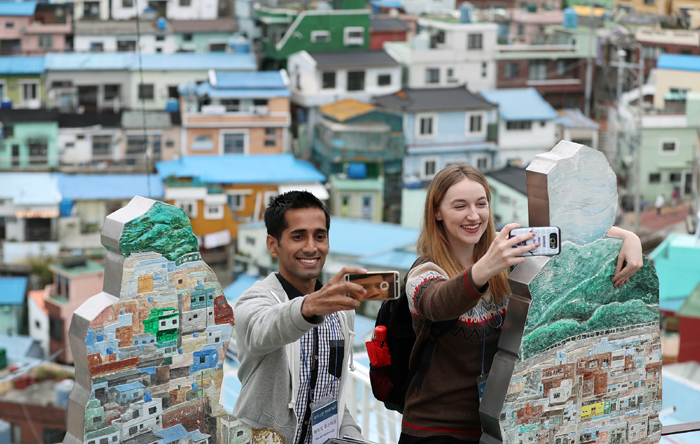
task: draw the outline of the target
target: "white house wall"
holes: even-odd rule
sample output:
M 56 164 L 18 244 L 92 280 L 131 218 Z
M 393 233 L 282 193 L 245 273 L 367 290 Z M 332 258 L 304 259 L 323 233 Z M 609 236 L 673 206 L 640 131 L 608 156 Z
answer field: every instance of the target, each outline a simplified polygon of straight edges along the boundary
M 88 128 L 59 128 L 57 139 L 61 164 L 76 164 L 93 161 L 92 147 L 93 135 L 111 135 L 112 139 L 112 145 L 111 156 L 107 159 L 96 159 L 99 160 L 112 160 L 116 161 L 121 160 L 121 155 L 118 143 L 120 136 L 121 130 L 117 128 L 104 129 L 100 127 L 90 127 Z M 83 139 L 79 139 L 78 135 L 83 135 Z
M 190 0 L 190 6 L 180 6 L 180 0 L 168 0 L 166 3 L 166 18 L 172 20 L 182 20 L 215 19 L 218 15 L 218 4 L 216 0 Z M 134 18 L 138 12 L 142 13 L 148 6 L 148 0 L 133 0 L 133 7 L 124 8 L 121 1 L 116 0 L 112 2 L 112 19 L 117 20 L 125 20 Z
M 424 13 L 428 13 L 443 12 L 448 13 L 453 11 L 457 8 L 455 0 L 404 0 L 402 3 L 404 10 L 409 14 L 420 15 Z
M 129 40 L 137 41 L 135 36 L 121 37 L 110 35 L 76 35 L 74 38 L 74 47 L 76 52 L 90 52 L 91 45 L 94 43 L 102 43 L 103 47 L 103 52 L 118 52 L 118 41 Z M 141 52 L 145 54 L 151 54 L 159 52 L 166 53 L 176 53 L 177 47 L 175 35 L 170 34 L 165 36 L 164 41 L 157 41 L 154 34 L 141 35 L 140 42 Z
M 544 121 L 545 125 L 541 126 L 541 121 L 532 121 L 530 130 L 506 130 L 506 121 L 502 120 L 499 123 L 499 131 L 498 160 L 495 168 L 500 168 L 507 164 L 508 159 L 515 158 L 519 158 L 522 163 L 522 167 L 527 167 L 537 154 L 543 153 L 552 149 L 556 143 L 556 126 L 553 120 Z
M 154 84 L 154 100 L 145 100 L 145 108 L 149 110 L 165 110 L 165 106 L 168 98 L 168 87 L 176 87 L 183 82 L 202 82 L 208 80 L 208 75 L 206 70 L 200 70 L 196 71 L 143 71 L 143 82 L 145 85 Z M 136 104 L 137 108 L 141 106 L 141 101 L 138 96 L 140 77 L 138 72 L 134 71 L 131 80 L 132 83 L 130 100 L 132 104 Z
M 36 303 L 33 298 L 29 297 L 27 298 L 28 312 L 29 334 L 30 338 L 37 340 L 41 346 L 44 358 L 49 357 L 49 320 L 48 316 Z

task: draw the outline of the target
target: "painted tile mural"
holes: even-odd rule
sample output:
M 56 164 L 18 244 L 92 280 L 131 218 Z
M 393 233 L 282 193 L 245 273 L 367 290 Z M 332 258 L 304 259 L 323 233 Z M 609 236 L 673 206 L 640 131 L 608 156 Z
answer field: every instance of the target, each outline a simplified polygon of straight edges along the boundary
M 213 271 L 202 261 L 189 220 L 182 209 L 137 196 L 124 208 L 108 216 L 102 235 L 103 244 L 108 248 L 104 292 L 92 297 L 74 313 L 70 329 L 71 346 L 76 358 L 76 387 L 71 394 L 68 412 L 68 431 L 64 443 L 107 444 L 214 444 L 283 443 L 282 436 L 271 430 L 246 427 L 225 411 L 219 401 L 223 377 L 223 365 L 234 322 L 233 312 Z
M 615 177 L 603 154 L 581 145 L 562 141 L 550 152 L 540 156 L 528 167 L 527 178 L 531 226 L 554 225 L 560 227 L 565 241 L 559 256 L 530 258 L 512 272 L 509 279 L 513 291 L 499 347 L 487 385 L 480 411 L 484 428 L 482 443 L 534 444 L 620 444 L 627 443 L 654 444 L 660 440 L 661 426 L 658 417 L 661 406 L 661 349 L 659 333 L 658 278 L 652 265 L 645 258 L 643 268 L 623 287 L 615 288 L 611 282 L 622 240 L 603 236 L 612 224 L 616 208 Z

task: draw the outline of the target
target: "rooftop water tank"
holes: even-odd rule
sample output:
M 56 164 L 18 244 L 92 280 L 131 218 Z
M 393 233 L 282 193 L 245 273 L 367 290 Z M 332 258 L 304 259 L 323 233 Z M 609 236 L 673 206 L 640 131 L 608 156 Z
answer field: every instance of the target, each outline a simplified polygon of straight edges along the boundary
M 250 46 L 248 40 L 244 36 L 240 35 L 236 35 L 229 38 L 228 43 L 229 47 L 233 49 L 234 53 L 244 54 L 250 52 Z
M 73 205 L 73 201 L 65 198 L 60 202 L 59 206 L 60 214 L 61 217 L 67 217 L 71 216 Z
M 577 28 L 578 20 L 578 15 L 574 9 L 570 8 L 566 8 L 563 12 L 564 17 L 563 22 L 563 27 L 573 29 Z
M 413 37 L 413 50 L 428 50 L 430 47 L 430 36 L 427 31 L 423 31 Z
M 365 179 L 367 176 L 367 166 L 363 163 L 351 163 L 348 165 L 347 174 L 348 178 L 353 179 Z
M 165 110 L 167 112 L 178 112 L 179 110 L 179 103 L 178 99 L 174 98 L 170 98 L 166 101 Z
M 11 109 L 13 104 L 12 99 L 3 99 L 0 103 L 0 108 L 5 109 Z
M 74 385 L 74 381 L 70 379 L 65 379 L 55 384 L 54 387 L 56 399 L 56 406 L 67 408 L 70 393 Z
M 157 29 L 161 31 L 163 31 L 167 29 L 167 22 L 166 18 L 162 17 L 159 17 L 157 21 Z
M 460 18 L 459 22 L 462 23 L 473 23 L 472 19 L 473 9 L 472 5 L 468 3 L 462 3 L 459 8 L 460 12 Z

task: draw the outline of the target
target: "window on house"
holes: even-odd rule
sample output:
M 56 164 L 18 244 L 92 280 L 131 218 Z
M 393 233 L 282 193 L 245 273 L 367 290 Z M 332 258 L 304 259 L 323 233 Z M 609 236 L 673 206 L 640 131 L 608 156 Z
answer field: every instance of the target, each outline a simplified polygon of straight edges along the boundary
M 184 42 L 191 42 L 193 39 L 193 34 L 189 33 L 184 33 L 182 37 Z
M 107 84 L 109 85 L 104 85 L 104 99 L 107 101 L 118 99 L 120 98 L 120 85 L 116 84 Z
M 365 87 L 365 71 L 349 71 L 347 74 L 347 91 L 364 91 Z
M 531 80 L 543 80 L 547 79 L 547 60 L 533 60 L 529 62 L 529 67 L 528 78 Z
M 227 43 L 221 42 L 223 43 L 210 43 L 209 46 L 209 52 L 225 52 L 227 47 Z
M 454 77 L 454 69 L 452 68 L 447 68 L 446 71 L 447 82 L 452 83 L 456 82 L 459 80 L 455 78 Z
M 508 121 L 506 125 L 508 131 L 509 130 L 530 130 L 531 128 L 532 122 L 530 121 Z
M 438 68 L 427 68 L 426 71 L 426 83 L 431 84 L 438 84 L 440 81 L 440 69 Z
M 5 23 L 5 27 L 6 29 L 10 29 L 14 28 L 14 22 L 9 21 Z
M 240 194 L 234 194 L 228 196 L 228 203 L 230 208 L 234 211 L 240 211 L 244 209 L 245 205 L 245 196 Z
M 182 7 L 190 7 L 191 5 L 191 0 L 179 0 L 179 6 Z
M 111 143 L 112 139 L 111 135 L 93 135 L 92 140 L 92 155 L 96 157 L 103 156 L 110 156 L 111 152 Z
M 467 49 L 470 50 L 479 50 L 483 49 L 483 38 L 481 33 L 469 33 L 468 36 Z
M 53 318 L 49 318 L 49 328 L 50 338 L 56 341 L 61 342 L 63 341 L 63 336 L 64 330 L 63 332 L 64 324 L 61 319 Z
M 510 62 L 505 65 L 505 77 L 508 78 L 517 78 L 519 75 L 519 64 L 515 62 Z
M 265 136 L 276 136 L 277 132 L 275 128 L 266 128 L 265 131 Z
M 120 52 L 132 52 L 136 51 L 136 41 L 134 40 L 121 40 L 117 42 L 117 51 Z
M 53 46 L 53 35 L 49 34 L 40 34 L 39 37 L 39 47 L 43 49 L 51 49 Z
M 139 135 L 140 136 L 127 136 L 127 155 L 134 154 L 141 154 L 145 153 L 147 146 L 147 138 Z
M 662 141 L 661 149 L 662 153 L 667 154 L 673 153 L 676 152 L 676 142 L 674 141 Z
M 312 43 L 325 43 L 330 42 L 331 37 L 330 32 L 331 31 L 323 30 L 319 30 L 315 31 L 312 31 L 310 37 Z
M 430 178 L 434 177 L 437 171 L 437 159 L 433 158 L 423 158 L 422 161 L 421 176 L 426 179 L 430 179 Z
M 225 106 L 226 111 L 229 112 L 236 112 L 240 111 L 240 100 L 238 99 L 221 99 L 219 104 Z
M 322 88 L 325 89 L 334 89 L 336 86 L 336 73 L 337 72 L 333 71 L 322 72 Z
M 224 154 L 244 154 L 245 150 L 245 134 L 241 133 L 237 133 L 235 134 L 224 134 L 223 138 L 224 140 Z
M 429 136 L 433 135 L 434 128 L 433 121 L 433 116 L 425 116 L 419 118 L 419 135 L 424 136 Z
M 223 209 L 223 205 L 206 205 L 205 214 L 205 219 L 223 219 L 224 212 Z M 175 321 L 172 322 L 175 323 Z
M 138 92 L 139 100 L 153 100 L 154 98 L 154 85 L 152 84 L 139 84 Z
M 344 30 L 344 46 L 360 46 L 364 45 L 365 29 L 362 27 L 345 27 Z
M 481 157 L 477 159 L 477 165 L 476 165 L 478 169 L 483 170 L 488 168 L 488 158 L 486 157 Z
M 525 33 L 525 29 L 524 25 L 520 24 L 518 26 L 518 34 L 519 36 L 523 36 Z
M 157 42 L 161 42 L 165 41 L 165 36 L 163 35 L 158 35 L 154 37 Z
M 269 139 L 265 139 L 264 144 L 265 147 L 276 147 L 277 145 L 277 144 L 276 140 Z
M 38 83 L 23 83 L 22 86 L 22 97 L 24 101 L 36 100 L 38 96 L 38 87 L 39 87 Z
M 391 75 L 389 74 L 379 74 L 377 77 L 377 82 L 378 86 L 386 86 L 391 84 Z
M 655 0 L 644 0 L 644 4 L 647 5 L 655 5 Z
M 670 173 L 669 176 L 669 180 L 671 184 L 680 183 L 681 181 L 681 173 Z
M 30 158 L 29 163 L 31 164 L 42 165 L 47 163 L 48 151 L 48 142 L 46 139 L 36 138 L 28 139 L 27 144 L 28 145 Z
M 482 62 L 481 70 L 481 74 L 482 78 L 488 77 L 487 76 L 488 70 L 488 66 L 487 62 Z
M 122 0 L 122 7 L 125 8 L 132 8 L 134 5 L 133 0 Z
M 469 120 L 469 132 L 472 133 L 478 133 L 482 131 L 482 115 L 470 115 Z
M 253 101 L 253 105 L 256 106 L 268 106 L 269 101 L 267 100 L 269 99 L 254 99 Z
M 89 48 L 90 52 L 103 52 L 104 50 L 104 46 L 103 42 L 91 42 Z

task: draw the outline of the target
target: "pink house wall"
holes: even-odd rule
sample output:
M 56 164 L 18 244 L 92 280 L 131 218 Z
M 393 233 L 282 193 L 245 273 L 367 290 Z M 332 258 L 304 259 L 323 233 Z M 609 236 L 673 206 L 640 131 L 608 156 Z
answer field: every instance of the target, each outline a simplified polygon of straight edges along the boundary
M 20 54 L 25 55 L 42 55 L 49 51 L 62 52 L 66 50 L 66 36 L 72 32 L 72 19 L 69 13 L 67 12 L 66 24 L 50 24 L 55 20 L 51 15 L 51 11 L 38 11 L 34 16 L 0 16 L 0 39 L 5 40 L 20 40 Z M 39 47 L 39 35 L 52 35 L 52 43 L 51 47 Z M 12 28 L 7 28 L 7 22 L 12 23 Z

